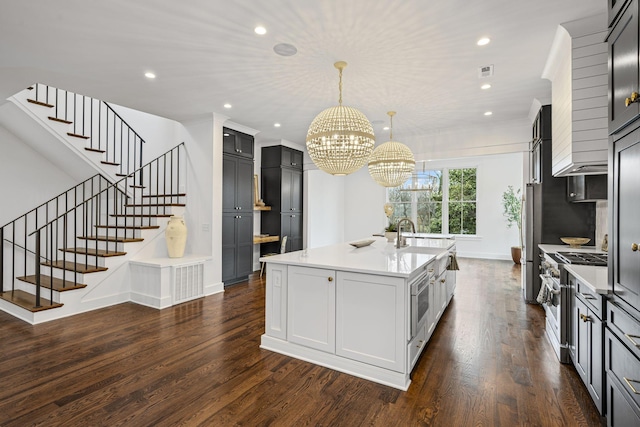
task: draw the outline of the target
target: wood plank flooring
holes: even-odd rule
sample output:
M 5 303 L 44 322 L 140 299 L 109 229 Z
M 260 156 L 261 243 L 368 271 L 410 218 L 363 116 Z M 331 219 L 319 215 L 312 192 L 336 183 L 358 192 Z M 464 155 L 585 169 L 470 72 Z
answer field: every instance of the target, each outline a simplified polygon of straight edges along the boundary
M 511 262 L 461 259 L 456 294 L 416 367 L 409 390 L 404 392 L 258 348 L 264 328 L 264 282 L 255 276 L 249 281 L 227 288 L 226 292 L 161 310 L 128 303 L 32 327 L 0 311 L 0 426 L 303 426 L 600 426 L 601 421 L 573 366 L 560 365 L 544 334 L 544 313 L 541 307 L 523 304 L 520 288 L 520 268 Z

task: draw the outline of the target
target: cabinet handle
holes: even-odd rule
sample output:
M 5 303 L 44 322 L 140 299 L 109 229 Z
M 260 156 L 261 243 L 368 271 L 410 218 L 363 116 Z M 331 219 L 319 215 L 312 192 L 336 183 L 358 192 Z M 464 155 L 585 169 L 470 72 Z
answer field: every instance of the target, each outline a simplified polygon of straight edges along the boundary
M 327 280 L 330 282 L 332 282 L 334 280 L 333 277 L 330 276 L 330 278 L 329 276 Z
M 241 210 L 242 208 L 243 207 L 238 207 L 238 210 Z
M 589 294 L 578 293 L 585 299 L 588 300 L 594 300 L 597 298 Z
M 640 94 L 634 91 L 632 93 L 630 97 L 625 99 L 625 106 L 627 107 L 636 102 L 639 100 Z
M 441 283 L 445 283 L 446 281 L 446 279 L 441 279 L 440 281 Z
M 296 166 L 298 164 L 296 163 L 291 163 L 292 166 Z
M 631 248 L 632 251 L 636 252 L 638 249 L 638 244 L 636 243 L 632 243 Z
M 623 378 L 627 384 L 634 394 L 640 394 L 640 390 L 639 392 L 633 385 L 632 382 L 639 383 L 640 385 L 640 381 L 636 380 L 629 379 L 625 377 L 623 377 Z
M 583 322 L 587 322 L 591 320 L 590 317 L 584 314 L 580 314 L 580 318 L 581 318 Z
M 640 338 L 640 336 L 627 334 L 624 334 L 626 338 L 630 340 L 633 345 L 637 348 L 640 348 L 640 343 L 637 342 L 633 339 L 636 338 Z
M 292 218 L 295 218 L 297 216 L 295 215 L 291 215 Z
M 570 197 L 575 197 L 576 195 L 576 193 L 572 192 L 571 194 L 570 192 Z

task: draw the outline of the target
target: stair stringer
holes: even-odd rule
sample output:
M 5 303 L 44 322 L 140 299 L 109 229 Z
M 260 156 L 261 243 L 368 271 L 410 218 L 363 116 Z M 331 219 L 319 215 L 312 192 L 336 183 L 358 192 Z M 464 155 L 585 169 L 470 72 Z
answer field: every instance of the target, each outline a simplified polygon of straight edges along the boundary
M 81 180 L 95 173 L 101 173 L 114 182 L 121 179 L 115 175 L 120 170 L 118 166 L 102 164 L 104 154 L 85 150 L 87 141 L 66 135 L 74 126 L 47 119 L 50 114 L 49 108 L 27 102 L 30 90 L 26 89 L 8 98 L 9 103 L 2 106 L 0 110 L 4 110 L 0 115 L 0 122 L 15 135 L 19 137 L 37 151 L 44 154 L 63 170 L 69 170 L 69 158 L 67 154 L 71 153 L 81 159 L 84 167 L 78 166 L 83 169 L 83 176 L 73 178 Z M 61 150 L 61 146 L 57 144 L 51 144 L 51 138 L 43 139 L 42 133 L 34 130 L 32 124 L 35 123 L 62 144 L 68 150 Z M 6 105 L 18 107 L 16 111 L 11 111 Z

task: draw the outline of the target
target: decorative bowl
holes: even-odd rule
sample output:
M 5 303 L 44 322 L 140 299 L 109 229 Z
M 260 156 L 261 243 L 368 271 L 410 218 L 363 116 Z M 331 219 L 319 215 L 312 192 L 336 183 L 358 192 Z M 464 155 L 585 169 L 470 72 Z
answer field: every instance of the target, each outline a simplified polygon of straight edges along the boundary
M 586 244 L 587 243 L 591 240 L 590 238 L 576 237 L 560 237 L 561 241 L 573 248 L 578 248 L 582 245 Z

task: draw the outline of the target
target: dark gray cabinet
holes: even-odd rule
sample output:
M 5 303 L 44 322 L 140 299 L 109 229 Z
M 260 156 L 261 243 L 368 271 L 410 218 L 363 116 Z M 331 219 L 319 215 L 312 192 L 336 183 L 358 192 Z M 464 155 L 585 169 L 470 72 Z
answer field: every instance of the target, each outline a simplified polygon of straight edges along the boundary
M 637 118 L 640 112 L 639 77 L 639 58 L 638 39 L 639 35 L 638 20 L 638 0 L 631 0 L 624 9 L 609 34 L 607 39 L 609 48 L 609 133 L 614 133 Z M 623 2 L 619 0 L 615 4 L 619 4 Z
M 572 353 L 574 365 L 600 413 L 603 414 L 603 324 L 598 312 L 592 305 L 602 304 L 601 296 L 580 290 L 580 282 L 570 276 L 570 285 L 575 287 L 576 291 L 572 303 L 572 345 L 574 349 Z
M 301 151 L 293 149 L 289 147 L 279 145 L 277 146 L 263 147 L 262 154 L 261 166 L 265 168 L 280 167 L 285 167 L 302 170 L 303 166 L 303 154 Z
M 250 135 L 241 132 L 226 128 L 223 128 L 223 153 L 230 154 L 251 159 L 254 159 L 254 137 Z
M 249 136 L 250 140 L 242 143 L 244 148 L 240 152 L 224 149 L 223 160 L 222 229 L 222 280 L 226 286 L 246 280 L 253 269 L 253 178 L 254 174 L 253 155 L 253 137 Z M 225 128 L 224 133 L 233 132 Z M 251 147 L 246 148 L 250 141 Z
M 303 246 L 303 179 L 302 164 L 303 152 L 282 146 L 262 147 L 262 166 L 261 170 L 262 180 L 262 197 L 266 204 L 271 207 L 271 211 L 261 212 L 261 232 L 269 235 L 288 236 L 286 248 L 286 252 L 301 250 Z M 279 252 L 279 242 L 261 244 L 261 253 L 270 253 Z

